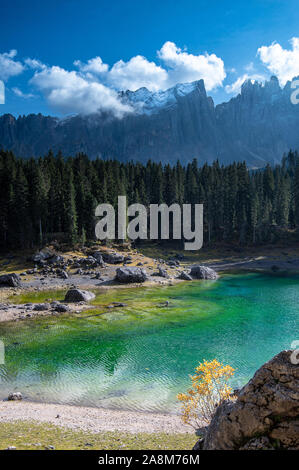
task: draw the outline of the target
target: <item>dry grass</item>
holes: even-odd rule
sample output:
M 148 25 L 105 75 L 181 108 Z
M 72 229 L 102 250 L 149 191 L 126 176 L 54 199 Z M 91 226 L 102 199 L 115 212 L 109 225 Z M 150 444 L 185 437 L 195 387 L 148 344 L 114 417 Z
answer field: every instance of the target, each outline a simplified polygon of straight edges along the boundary
M 75 431 L 70 429 L 47 424 L 39 424 L 35 422 L 19 421 L 14 422 L 4 422 L 0 423 L 0 450 L 6 449 L 11 446 L 15 447 L 18 450 L 40 450 L 45 449 L 49 446 L 53 446 L 57 450 L 116 450 L 190 450 L 199 438 L 193 434 L 141 433 L 136 434 L 115 432 L 91 433 L 80 431 Z

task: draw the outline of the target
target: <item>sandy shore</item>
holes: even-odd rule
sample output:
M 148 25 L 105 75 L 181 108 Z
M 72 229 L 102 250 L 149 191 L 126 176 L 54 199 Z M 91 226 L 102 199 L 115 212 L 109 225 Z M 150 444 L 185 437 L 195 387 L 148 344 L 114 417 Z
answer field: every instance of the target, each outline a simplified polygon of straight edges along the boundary
M 21 401 L 2 401 L 0 404 L 0 422 L 16 421 L 20 420 L 35 421 L 42 423 L 48 423 L 73 429 L 80 429 L 95 433 L 109 431 L 114 431 L 136 433 L 155 433 L 159 432 L 174 433 L 194 433 L 193 429 L 189 426 L 183 425 L 179 415 L 114 410 L 77 406 L 37 403 Z

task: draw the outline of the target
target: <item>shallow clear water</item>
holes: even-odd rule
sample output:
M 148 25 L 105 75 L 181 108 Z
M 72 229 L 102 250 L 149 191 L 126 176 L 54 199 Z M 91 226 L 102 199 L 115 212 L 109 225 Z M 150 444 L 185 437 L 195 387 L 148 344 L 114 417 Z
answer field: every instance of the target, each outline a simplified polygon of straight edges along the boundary
M 292 341 L 298 339 L 299 278 L 252 274 L 238 275 L 226 275 L 217 281 L 204 281 L 185 283 L 170 287 L 127 289 L 119 291 L 99 292 L 95 301 L 97 308 L 79 315 L 42 318 L 11 324 L 0 325 L 0 337 L 6 345 L 6 364 L 0 367 L 0 398 L 6 397 L 10 391 L 18 390 L 32 400 L 137 410 L 160 411 L 177 411 L 176 394 L 188 388 L 188 376 L 200 360 L 216 358 L 237 368 L 233 385 L 240 386 L 247 382 L 257 368 L 281 350 L 290 347 Z M 106 310 L 105 306 L 113 301 L 127 302 L 127 307 Z M 169 300 L 169 307 L 163 307 L 164 300 Z

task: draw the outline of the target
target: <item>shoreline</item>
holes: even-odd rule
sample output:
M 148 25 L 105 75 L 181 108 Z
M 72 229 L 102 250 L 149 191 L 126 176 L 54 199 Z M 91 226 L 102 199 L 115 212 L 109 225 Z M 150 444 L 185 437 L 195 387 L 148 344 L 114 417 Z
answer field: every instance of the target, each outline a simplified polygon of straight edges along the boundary
M 171 434 L 194 434 L 193 428 L 182 423 L 180 416 L 175 414 L 117 410 L 73 405 L 55 404 L 24 401 L 0 401 L 0 422 L 29 421 L 33 421 L 41 423 L 47 423 L 76 430 L 82 430 L 95 433 L 114 431 L 123 432 L 128 432 L 133 434 L 142 433 L 159 433 L 163 432 Z
M 214 253 L 202 254 L 198 257 L 182 261 L 179 266 L 168 266 L 166 261 L 154 259 L 139 253 L 134 253 L 131 266 L 137 266 L 142 263 L 143 267 L 148 270 L 149 279 L 144 283 L 120 284 L 114 281 L 115 272 L 119 265 L 109 265 L 101 269 L 101 276 L 100 280 L 92 273 L 78 275 L 69 271 L 68 279 L 60 279 L 56 277 L 43 277 L 38 273 L 32 276 L 22 278 L 22 287 L 1 287 L 0 292 L 0 323 L 22 321 L 44 316 L 54 316 L 79 314 L 87 308 L 91 310 L 99 307 L 86 303 L 67 303 L 68 312 L 59 312 L 47 309 L 35 310 L 28 304 L 13 304 L 13 297 L 28 292 L 46 292 L 66 290 L 73 286 L 82 289 L 94 291 L 107 291 L 112 290 L 154 288 L 170 286 L 183 282 L 191 282 L 178 279 L 178 274 L 183 270 L 188 270 L 192 264 L 200 264 L 214 269 L 219 275 L 223 274 L 266 273 L 285 276 L 299 274 L 299 265 L 298 248 L 288 253 L 284 252 L 276 253 L 256 253 L 250 256 L 245 252 L 243 256 L 237 255 L 226 255 L 218 256 Z M 161 264 L 167 273 L 168 278 L 162 277 L 154 273 Z M 196 280 L 192 282 L 201 282 Z

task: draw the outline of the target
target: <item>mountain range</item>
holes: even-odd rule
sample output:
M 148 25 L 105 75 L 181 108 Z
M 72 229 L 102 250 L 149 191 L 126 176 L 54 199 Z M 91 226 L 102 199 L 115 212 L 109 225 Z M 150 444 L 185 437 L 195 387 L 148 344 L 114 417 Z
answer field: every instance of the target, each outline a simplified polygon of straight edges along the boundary
M 60 149 L 64 155 L 73 155 L 79 152 L 85 152 L 91 158 L 115 158 L 121 161 L 133 160 L 143 162 L 149 159 L 173 164 L 179 159 L 182 163 L 186 163 L 197 157 L 199 165 L 205 162 L 210 163 L 216 159 L 225 164 L 235 161 L 246 161 L 249 167 L 256 168 L 265 166 L 267 162 L 274 164 L 280 161 L 284 153 L 291 149 L 299 149 L 299 105 L 291 104 L 291 81 L 281 89 L 277 77 L 274 77 L 262 84 L 248 80 L 242 86 L 240 94 L 226 102 L 215 106 L 212 98 L 207 95 L 203 80 L 185 84 L 179 84 L 169 90 L 152 93 L 144 87 L 136 91 L 120 92 L 119 99 L 130 105 L 132 111 L 120 119 L 108 114 L 77 115 L 63 119 L 37 114 L 32 114 L 16 118 L 9 114 L 0 115 L 0 147 L 13 151 L 18 156 L 28 157 L 45 155 L 51 148 L 56 154 Z

